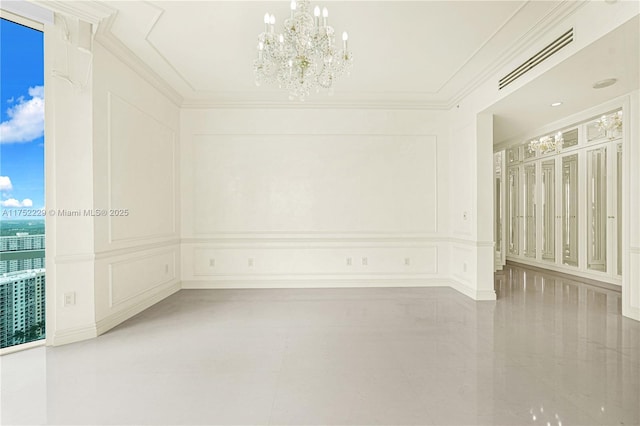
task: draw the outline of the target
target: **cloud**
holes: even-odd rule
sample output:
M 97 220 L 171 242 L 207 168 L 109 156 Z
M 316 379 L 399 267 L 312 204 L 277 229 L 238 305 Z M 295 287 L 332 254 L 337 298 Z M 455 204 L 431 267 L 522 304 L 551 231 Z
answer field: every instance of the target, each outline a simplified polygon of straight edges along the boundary
M 31 99 L 25 100 L 24 96 L 19 97 L 14 105 L 7 110 L 9 120 L 5 121 L 0 124 L 0 143 L 30 142 L 41 137 L 44 133 L 44 86 L 36 86 L 28 88 L 28 92 Z
M 14 198 L 9 198 L 9 199 L 2 201 L 0 201 L 0 205 L 3 207 L 11 208 L 30 207 L 34 206 L 33 205 L 33 201 L 30 199 L 23 199 L 22 202 Z
M 13 188 L 12 183 L 9 177 L 7 176 L 0 176 L 0 191 L 11 191 Z

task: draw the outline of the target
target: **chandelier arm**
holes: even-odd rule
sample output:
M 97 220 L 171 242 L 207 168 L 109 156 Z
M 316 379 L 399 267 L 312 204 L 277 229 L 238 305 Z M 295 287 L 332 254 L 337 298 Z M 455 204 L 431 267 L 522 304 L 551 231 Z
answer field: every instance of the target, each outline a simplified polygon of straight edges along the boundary
M 312 17 L 310 10 L 310 0 L 294 0 L 291 7 L 291 16 L 285 20 L 281 34 L 274 31 L 275 16 L 269 14 L 265 15 L 265 31 L 258 36 L 258 58 L 254 62 L 254 71 L 257 84 L 265 83 L 274 84 L 287 89 L 291 97 L 301 99 L 308 95 L 311 90 L 331 89 L 335 78 L 345 73 L 352 66 L 352 56 L 347 50 L 347 34 L 343 33 L 343 50 L 338 50 L 335 46 L 335 29 L 328 25 L 328 12 L 326 8 L 322 11 L 322 20 L 320 20 L 320 8 L 316 6 Z

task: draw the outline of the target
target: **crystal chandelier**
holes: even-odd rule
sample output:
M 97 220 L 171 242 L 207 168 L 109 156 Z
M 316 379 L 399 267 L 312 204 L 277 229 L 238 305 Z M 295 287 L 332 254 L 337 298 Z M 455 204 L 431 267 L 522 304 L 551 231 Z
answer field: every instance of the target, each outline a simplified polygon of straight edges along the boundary
M 563 136 L 562 132 L 558 132 L 553 136 L 547 135 L 529 142 L 528 149 L 530 153 L 538 151 L 541 155 L 549 152 L 555 151 L 559 148 L 563 141 Z
M 604 115 L 596 121 L 596 126 L 599 131 L 604 131 L 606 135 L 608 135 L 609 139 L 613 139 L 622 129 L 623 122 L 622 119 L 622 112 L 621 110 L 616 113 L 612 114 L 608 116 Z
M 275 16 L 268 13 L 264 16 L 265 30 L 258 37 L 258 58 L 253 62 L 257 86 L 263 83 L 274 84 L 289 91 L 289 98 L 303 100 L 313 90 L 330 89 L 335 78 L 348 72 L 352 64 L 352 56 L 347 46 L 348 36 L 345 31 L 342 35 L 342 50 L 334 47 L 335 36 L 333 27 L 328 25 L 328 11 L 326 7 L 321 11 L 317 5 L 311 15 L 309 0 L 292 0 L 291 5 L 291 16 L 285 20 L 282 33 L 275 33 Z

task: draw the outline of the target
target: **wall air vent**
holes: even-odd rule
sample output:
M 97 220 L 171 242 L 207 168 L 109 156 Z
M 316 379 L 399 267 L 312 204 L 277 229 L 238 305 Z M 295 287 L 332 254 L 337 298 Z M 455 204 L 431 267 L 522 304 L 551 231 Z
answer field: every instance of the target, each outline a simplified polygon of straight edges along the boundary
M 572 28 L 566 32 L 515 69 L 499 80 L 499 90 L 507 86 L 545 60 L 560 50 L 573 41 L 573 28 Z

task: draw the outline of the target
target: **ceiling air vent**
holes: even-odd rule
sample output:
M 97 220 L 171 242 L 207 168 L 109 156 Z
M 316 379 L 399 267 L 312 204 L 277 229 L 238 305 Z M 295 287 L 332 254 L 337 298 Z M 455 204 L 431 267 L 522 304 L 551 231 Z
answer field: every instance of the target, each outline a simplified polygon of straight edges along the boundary
M 548 45 L 508 74 L 499 80 L 499 89 L 502 89 L 551 56 L 573 41 L 573 27 L 561 36 Z

